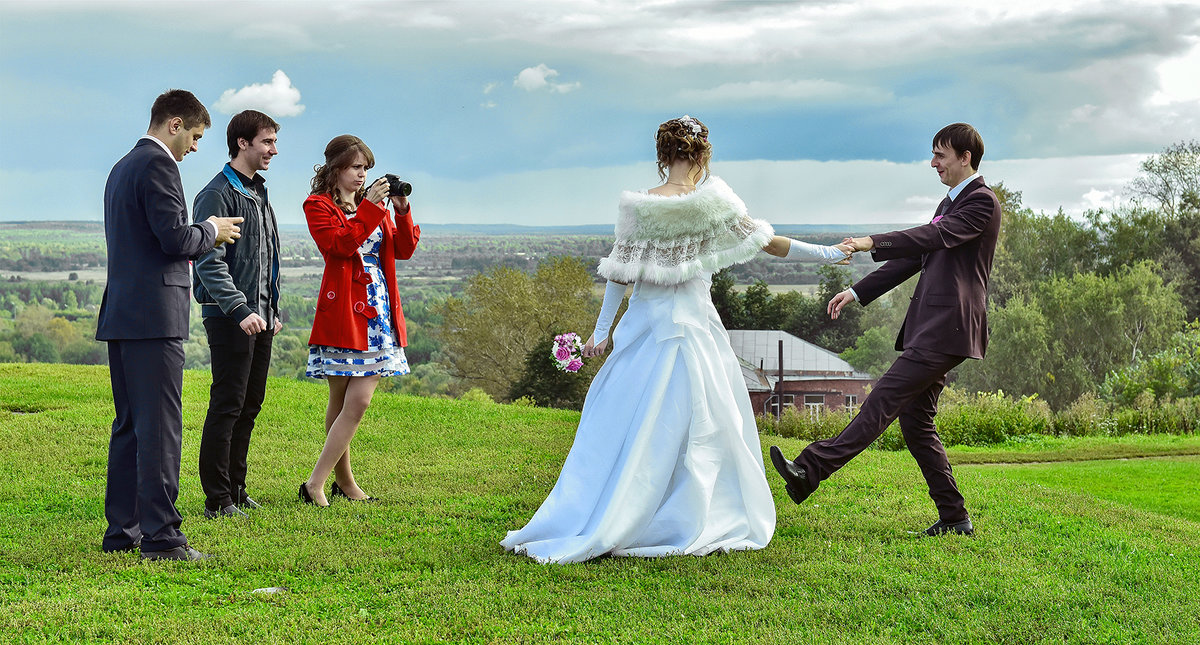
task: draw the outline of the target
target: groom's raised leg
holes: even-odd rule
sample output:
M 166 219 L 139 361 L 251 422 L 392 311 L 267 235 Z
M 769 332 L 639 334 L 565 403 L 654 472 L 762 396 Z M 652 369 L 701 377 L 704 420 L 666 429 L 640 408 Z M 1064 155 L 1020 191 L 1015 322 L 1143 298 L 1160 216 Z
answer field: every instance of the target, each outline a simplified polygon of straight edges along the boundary
M 793 462 L 806 472 L 810 487 L 815 490 L 819 484 L 872 444 L 912 401 L 924 393 L 935 383 L 944 382 L 945 374 L 964 359 L 927 350 L 909 348 L 904 351 L 876 384 L 865 400 L 859 412 L 838 436 L 809 444 Z

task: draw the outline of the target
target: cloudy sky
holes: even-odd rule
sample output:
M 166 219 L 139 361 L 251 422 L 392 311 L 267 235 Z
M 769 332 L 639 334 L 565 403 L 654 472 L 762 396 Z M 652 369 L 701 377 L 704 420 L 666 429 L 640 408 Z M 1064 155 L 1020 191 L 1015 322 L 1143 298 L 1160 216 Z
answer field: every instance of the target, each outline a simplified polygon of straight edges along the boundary
M 1172 143 L 1200 137 L 1200 2 L 1190 1 L 1086 0 L 720 2 L 711 0 L 353 1 L 0 1 L 0 191 L 10 196 L 0 208 L 0 220 L 101 219 L 103 185 L 108 171 L 146 129 L 150 104 L 162 90 L 180 87 L 193 91 L 209 107 L 215 125 L 181 167 L 189 200 L 227 161 L 224 131 L 230 115 L 249 106 L 270 113 L 281 123 L 278 158 L 266 174 L 273 202 L 284 223 L 302 224 L 301 203 L 327 140 L 349 131 L 373 147 L 380 172 L 396 172 L 412 181 L 417 221 L 435 223 L 612 224 L 619 190 L 655 186 L 652 137 L 660 121 L 687 113 L 706 121 L 715 147 L 714 169 L 745 199 L 754 214 L 779 224 L 922 222 L 945 191 L 928 165 L 931 135 L 949 122 L 970 121 L 985 136 L 984 176 L 1023 192 L 1025 204 L 1037 210 L 1076 213 L 1117 203 L 1142 159 Z

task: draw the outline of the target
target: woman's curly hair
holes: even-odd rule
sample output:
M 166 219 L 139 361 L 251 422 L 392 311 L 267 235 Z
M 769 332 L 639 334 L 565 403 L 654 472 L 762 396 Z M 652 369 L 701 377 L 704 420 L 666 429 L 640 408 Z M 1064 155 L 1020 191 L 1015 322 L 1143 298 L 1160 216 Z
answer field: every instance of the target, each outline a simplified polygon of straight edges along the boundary
M 337 176 L 340 172 L 353 164 L 360 153 L 363 157 L 368 170 L 375 165 L 375 159 L 371 150 L 361 139 L 353 135 L 346 134 L 338 136 L 331 140 L 324 151 L 325 164 L 314 166 L 315 175 L 311 181 L 311 195 L 330 194 L 336 204 L 346 212 L 354 212 L 365 194 L 366 184 L 357 191 L 352 204 L 343 203 L 340 193 L 337 189 Z
M 697 119 L 686 115 L 679 118 L 669 120 L 661 124 L 656 135 L 657 166 L 660 179 L 666 179 L 666 169 L 679 160 L 687 160 L 702 170 L 704 179 L 708 178 L 710 161 L 712 154 L 712 147 L 708 140 L 709 129 Z

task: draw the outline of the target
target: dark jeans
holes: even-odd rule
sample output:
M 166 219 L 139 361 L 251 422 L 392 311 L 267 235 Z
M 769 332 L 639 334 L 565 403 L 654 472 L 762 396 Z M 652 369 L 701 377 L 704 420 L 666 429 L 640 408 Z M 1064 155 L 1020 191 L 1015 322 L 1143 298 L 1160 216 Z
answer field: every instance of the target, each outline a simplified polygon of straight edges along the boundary
M 810 484 L 814 488 L 868 447 L 898 418 L 903 436 L 910 452 L 920 467 L 941 520 L 952 523 L 967 520 L 968 514 L 934 423 L 939 395 L 944 387 L 946 374 L 965 359 L 929 350 L 911 348 L 905 350 L 876 384 L 863 403 L 859 412 L 840 434 L 833 438 L 812 443 L 796 458 L 795 463 L 805 468 Z
M 140 541 L 142 552 L 162 551 L 186 544 L 186 538 L 180 529 L 182 518 L 175 506 L 179 488 L 182 424 L 181 396 L 184 355 L 182 339 L 152 339 L 108 341 L 110 375 L 115 411 L 109 448 L 105 497 L 105 514 L 108 524 L 102 543 L 106 550 L 124 549 Z
M 264 399 L 274 331 L 270 329 L 248 336 L 233 319 L 219 317 L 206 317 L 203 322 L 207 334 L 211 355 L 212 384 L 210 390 L 210 401 L 203 429 L 199 455 L 199 473 L 207 510 L 216 510 L 244 501 L 248 451 L 252 430 Z

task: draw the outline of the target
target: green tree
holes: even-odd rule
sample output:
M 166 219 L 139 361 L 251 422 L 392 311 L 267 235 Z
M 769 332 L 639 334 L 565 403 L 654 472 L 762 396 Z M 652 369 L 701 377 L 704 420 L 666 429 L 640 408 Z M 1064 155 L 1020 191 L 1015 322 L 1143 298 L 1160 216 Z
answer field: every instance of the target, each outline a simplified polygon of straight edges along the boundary
M 895 331 L 884 327 L 873 327 L 868 329 L 856 340 L 854 345 L 844 351 L 839 355 L 856 370 L 868 373 L 874 378 L 879 378 L 891 365 L 899 354 L 894 348 L 895 344 Z
M 1019 397 L 1043 393 L 1048 386 L 1047 369 L 1050 364 L 1048 323 L 1040 307 L 1032 296 L 1017 296 L 989 313 L 990 339 L 984 360 L 965 360 L 954 372 L 954 386 L 968 392 L 1002 392 Z
M 1070 278 L 1060 278 L 1044 283 L 1038 297 L 1047 325 L 1047 385 L 1042 397 L 1056 407 L 1065 406 L 1101 383 L 1107 373 L 1135 362 L 1139 357 L 1160 351 L 1183 326 L 1184 312 L 1178 294 L 1157 275 L 1155 263 L 1144 261 L 1121 269 L 1114 275 L 1081 274 Z
M 509 267 L 499 266 L 471 277 L 461 295 L 448 297 L 432 309 L 442 318 L 438 334 L 446 364 L 452 375 L 482 389 L 495 399 L 505 399 L 514 383 L 520 379 L 527 356 L 536 344 L 554 335 L 554 330 L 573 330 L 586 338 L 594 326 L 599 305 L 592 292 L 593 282 L 586 263 L 578 257 L 552 257 L 541 263 L 533 275 Z
M 1174 217 L 1184 210 L 1200 210 L 1200 142 L 1192 140 L 1173 144 L 1165 148 L 1157 155 L 1152 155 L 1141 164 L 1141 174 L 1131 182 L 1128 188 L 1137 201 L 1159 208 L 1168 217 Z
M 513 385 L 508 394 L 510 401 L 525 397 L 531 398 L 538 406 L 581 410 L 588 388 L 600 362 L 594 359 L 585 359 L 583 368 L 579 372 L 573 373 L 559 371 L 551 356 L 554 343 L 552 335 L 537 342 L 526 356 L 522 375 Z

